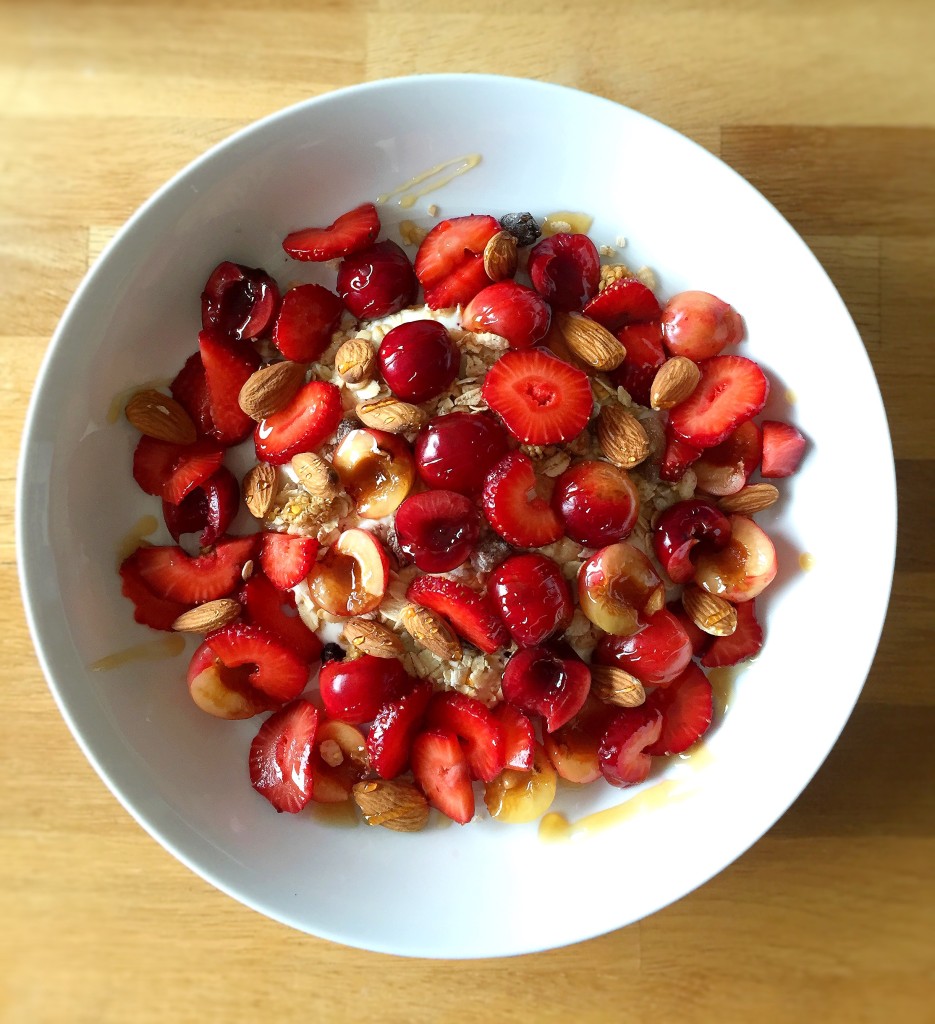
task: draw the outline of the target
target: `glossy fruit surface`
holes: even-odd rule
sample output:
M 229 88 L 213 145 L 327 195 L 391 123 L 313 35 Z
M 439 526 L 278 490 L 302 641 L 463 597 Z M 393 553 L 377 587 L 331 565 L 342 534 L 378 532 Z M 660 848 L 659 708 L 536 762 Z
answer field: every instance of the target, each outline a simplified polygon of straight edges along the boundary
M 518 824 L 537 820 L 548 811 L 554 800 L 557 786 L 556 774 L 541 744 L 536 744 L 533 764 L 531 770 L 517 770 L 508 768 L 486 785 L 484 798 L 486 807 L 492 818 L 505 823 Z
M 247 679 L 251 685 L 276 701 L 282 702 L 296 698 L 308 684 L 309 665 L 277 637 L 258 627 L 241 623 L 235 623 L 207 635 L 206 642 L 218 659 L 229 668 L 248 667 Z
M 274 635 L 308 664 L 317 661 L 322 653 L 322 642 L 316 633 L 312 632 L 298 615 L 295 597 L 292 592 L 279 590 L 261 573 L 256 571 L 238 588 L 237 597 L 242 606 L 241 617 L 244 622 L 257 626 Z
M 599 759 L 601 771 L 605 779 L 613 785 L 624 787 L 646 781 L 651 767 L 651 756 L 647 751 L 660 737 L 663 724 L 662 713 L 657 709 L 645 706 L 620 709 L 611 720 L 606 729 L 599 748 Z
M 399 311 L 414 302 L 418 285 L 410 260 L 402 248 L 393 241 L 386 240 L 345 258 L 338 268 L 336 289 L 348 310 L 356 317 L 363 320 L 383 317 Z
M 482 502 L 486 518 L 493 529 L 508 543 L 522 547 L 539 547 L 558 541 L 565 531 L 561 517 L 547 499 L 547 487 L 551 482 L 537 476 L 531 459 L 524 452 L 514 451 L 504 456 L 488 473 L 483 489 Z
M 734 665 L 756 655 L 762 647 L 764 639 L 763 629 L 756 617 L 755 606 L 755 599 L 736 604 L 737 624 L 735 632 L 728 636 L 714 637 L 701 658 L 701 665 L 706 668 L 714 668 Z
M 412 681 L 398 659 L 363 655 L 356 658 L 330 662 L 322 666 L 319 675 L 320 695 L 326 711 L 332 718 L 354 724 L 372 721 L 388 701 L 395 700 L 412 685 Z
M 699 489 L 708 494 L 719 496 L 734 494 L 744 487 L 760 462 L 762 448 L 761 429 L 752 421 L 747 421 L 737 428 L 720 444 L 705 450 L 692 465 Z
M 467 331 L 492 333 L 505 338 L 513 349 L 529 348 L 543 340 L 548 332 L 551 322 L 551 307 L 536 291 L 512 280 L 506 280 L 484 287 L 468 304 L 463 311 L 462 326 Z
M 487 596 L 472 590 L 459 581 L 443 577 L 421 576 L 414 580 L 407 589 L 407 599 L 441 615 L 462 638 L 472 643 L 482 651 L 489 654 L 509 644 L 509 632 Z
M 338 539 L 314 565 L 308 577 L 309 592 L 316 604 L 332 614 L 342 616 L 363 615 L 375 610 L 384 596 L 389 580 L 389 562 L 381 542 L 371 532 L 361 529 L 350 529 L 343 532 Z
M 290 233 L 283 241 L 283 248 L 293 259 L 305 261 L 323 262 L 357 252 L 371 244 L 377 238 L 381 226 L 375 204 L 367 202 L 341 215 L 327 227 L 310 227 Z
M 189 664 L 187 675 L 187 683 L 190 695 L 197 706 L 206 713 L 223 720 L 243 720 L 272 709 L 278 703 L 249 684 L 249 667 L 228 668 L 219 660 L 208 643 L 204 642 L 196 649 Z
M 448 388 L 457 375 L 460 363 L 460 354 L 444 325 L 434 320 L 418 320 L 400 324 L 387 333 L 380 345 L 378 356 L 382 376 L 393 393 L 405 401 L 418 404 L 435 397 Z
M 658 738 L 646 749 L 649 754 L 657 756 L 681 753 L 696 743 L 705 733 L 711 724 L 713 713 L 713 694 L 711 685 L 703 671 L 691 663 L 668 687 L 656 689 L 647 699 L 646 707 L 660 712 L 662 716 L 662 729 Z
M 651 290 L 636 278 L 625 277 L 609 284 L 590 300 L 584 308 L 584 314 L 599 323 L 611 332 L 617 332 L 627 325 L 637 323 L 646 323 L 658 320 L 660 313 L 659 304 Z
M 616 666 L 636 676 L 643 684 L 657 686 L 669 683 L 684 671 L 691 660 L 693 653 L 690 638 L 678 618 L 664 608 L 650 616 L 637 632 L 625 637 L 607 635 L 601 638 L 593 656 L 597 664 Z
M 253 741 L 249 753 L 249 773 L 252 786 L 280 812 L 298 813 L 307 805 L 312 795 L 310 764 L 318 725 L 319 713 L 316 707 L 307 700 L 296 700 L 272 715 L 264 722 Z
M 279 589 L 284 591 L 296 586 L 305 579 L 312 567 L 319 549 L 319 542 L 315 538 L 270 531 L 263 532 L 259 555 L 261 568 L 266 577 Z
M 229 595 L 240 580 L 243 567 L 256 553 L 257 535 L 245 537 L 229 537 L 220 539 L 212 550 L 196 556 L 190 556 L 180 547 L 167 545 L 140 547 L 130 557 L 141 579 L 150 590 L 159 597 L 190 604 L 202 603 Z
M 729 304 L 706 292 L 700 291 L 685 291 L 674 296 L 666 305 L 661 316 L 665 345 L 672 354 L 684 356 L 697 361 L 718 355 L 727 346 L 736 343 L 743 339 L 744 327 L 741 317 Z
M 354 726 L 348 723 L 320 717 L 311 759 L 312 799 L 320 803 L 339 803 L 349 800 L 353 786 L 368 771 L 370 766 L 363 734 Z
M 541 646 L 521 650 L 513 655 L 504 670 L 502 686 L 504 699 L 528 713 L 542 715 L 547 732 L 552 732 L 566 723 L 581 709 L 589 693 L 591 680 L 589 667 L 571 652 L 567 654 Z
M 582 565 L 578 578 L 579 603 L 582 611 L 589 620 L 607 633 L 623 636 L 636 632 L 642 621 L 663 607 L 665 599 L 665 589 L 653 566 L 643 553 L 627 542 L 620 542 L 599 550 Z
M 466 824 L 473 818 L 475 806 L 473 789 L 467 757 L 455 733 L 447 730 L 431 729 L 418 734 L 412 743 L 411 762 L 415 780 L 431 805 L 456 822 Z
M 426 718 L 428 728 L 450 731 L 458 737 L 467 758 L 472 777 L 488 782 L 496 777 L 506 767 L 506 747 L 504 731 L 497 718 L 482 702 L 475 698 L 457 691 L 434 694 L 428 707 Z
M 695 447 L 708 448 L 721 443 L 740 425 L 758 414 L 763 408 L 769 393 L 769 383 L 759 366 L 751 360 L 738 356 L 729 355 L 710 358 L 700 362 L 701 379 L 690 397 L 669 412 L 669 424 L 676 435 Z
M 762 476 L 772 479 L 788 477 L 796 471 L 804 455 L 807 443 L 803 434 L 790 424 L 783 422 L 766 420 L 762 426 Z
M 215 443 L 200 440 L 190 445 L 177 445 L 143 435 L 134 449 L 132 472 L 134 479 L 144 492 L 161 498 L 169 504 L 179 505 L 189 493 L 201 486 L 220 469 L 223 458 L 223 450 Z
M 578 311 L 597 293 L 600 279 L 600 257 L 596 247 L 589 237 L 583 234 L 558 233 L 538 242 L 530 251 L 528 270 L 534 287 L 557 311 Z
M 730 521 L 724 513 L 710 502 L 700 498 L 693 498 L 673 504 L 658 515 L 653 531 L 653 545 L 656 556 L 669 577 L 675 583 L 687 583 L 693 578 L 695 571 L 693 557 L 697 555 L 697 545 L 703 545 L 712 549 L 722 549 L 729 543 L 731 530 Z
M 626 538 L 633 530 L 639 515 L 639 492 L 627 473 L 608 462 L 593 460 L 587 460 L 572 465 L 562 473 L 556 482 L 552 497 L 552 506 L 564 523 L 565 532 L 575 541 L 589 547 L 600 547 Z
M 225 533 L 237 514 L 240 501 L 240 485 L 231 472 L 223 465 L 200 485 L 191 489 L 181 503 L 174 505 L 164 500 L 162 504 L 163 517 L 170 534 L 177 542 L 182 534 L 200 532 L 199 543 L 201 547 L 210 547 Z
M 443 220 L 434 226 L 421 243 L 414 262 L 415 273 L 425 292 L 426 303 L 434 309 L 466 304 L 482 289 L 492 283 L 484 268 L 483 252 L 489 239 L 500 231 L 500 225 L 493 217 L 486 215 L 471 215 Z
M 505 768 L 519 771 L 528 771 L 532 769 L 536 743 L 534 726 L 528 717 L 518 709 L 507 703 L 501 702 L 493 708 L 493 716 L 499 723 L 504 732 Z
M 340 478 L 342 485 L 353 501 L 358 515 L 366 519 L 379 519 L 396 511 L 415 483 L 416 469 L 412 452 L 405 437 L 369 428 L 353 429 L 346 434 L 333 453 L 332 463 Z
M 332 436 L 342 416 L 340 389 L 331 383 L 315 380 L 304 385 L 286 406 L 269 416 L 254 428 L 254 443 L 258 459 L 277 465 L 289 462 L 294 455 L 315 450 Z
M 454 491 L 431 490 L 408 497 L 397 510 L 395 524 L 397 537 L 401 548 L 423 572 L 434 573 L 447 572 L 461 565 L 469 556 L 478 538 L 480 530 L 480 515 L 476 505 L 468 498 Z
M 218 330 L 224 335 L 237 341 L 247 341 L 261 336 L 268 331 L 278 308 L 280 295 L 276 282 L 262 269 L 248 267 L 225 261 L 218 265 L 207 280 L 201 298 L 202 327 L 206 330 Z
M 623 386 L 635 401 L 645 406 L 649 407 L 651 385 L 657 371 L 667 359 L 663 346 L 661 328 L 658 322 L 628 324 L 615 333 L 627 352 L 623 361 L 611 374 L 611 381 L 618 386 Z
M 477 495 L 484 485 L 487 473 L 507 452 L 509 445 L 508 435 L 498 421 L 483 413 L 472 413 L 457 411 L 431 420 L 418 435 L 415 445 L 416 464 L 420 478 L 429 487 L 453 490 L 469 496 Z
M 199 348 L 204 369 L 211 417 L 219 440 L 226 445 L 236 444 L 245 439 L 253 428 L 253 420 L 240 409 L 238 399 L 240 391 L 244 384 L 260 365 L 260 358 L 251 346 L 241 344 L 223 335 L 215 329 L 199 332 Z
M 344 311 L 344 305 L 337 295 L 318 284 L 305 284 L 289 289 L 283 297 L 282 304 L 273 328 L 273 342 L 285 358 L 301 363 L 314 362 L 330 345 L 333 332 L 337 329 Z
M 740 603 L 751 600 L 760 594 L 775 578 L 778 568 L 775 548 L 769 536 L 750 518 L 733 514 L 730 518 L 731 534 L 729 544 L 718 550 L 701 552 L 696 559 L 695 581 L 706 590 L 733 603 Z
M 577 784 L 587 784 L 595 781 L 601 777 L 599 753 L 600 743 L 614 711 L 591 696 L 573 719 L 555 731 L 544 736 L 543 744 L 550 761 L 559 775 L 567 781 Z
M 570 590 L 559 565 L 539 552 L 510 557 L 492 572 L 488 580 L 488 592 L 515 641 L 522 646 L 536 646 L 563 632 L 572 618 L 573 608 Z
M 395 699 L 389 700 L 377 711 L 367 737 L 367 749 L 372 768 L 382 778 L 390 780 L 405 771 L 409 763 L 412 741 L 422 725 L 433 691 L 431 682 L 421 679 Z

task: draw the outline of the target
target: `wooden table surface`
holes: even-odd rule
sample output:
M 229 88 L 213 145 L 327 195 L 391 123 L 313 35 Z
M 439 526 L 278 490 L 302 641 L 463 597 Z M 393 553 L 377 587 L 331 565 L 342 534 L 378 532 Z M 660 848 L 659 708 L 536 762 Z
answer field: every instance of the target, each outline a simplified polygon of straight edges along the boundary
M 0 751 L 0 1020 L 3 1024 L 222 1021 L 513 1021 L 935 1021 L 935 705 L 932 595 L 935 567 L 931 509 L 935 506 L 935 303 L 935 20 L 930 0 L 639 3 L 475 0 L 309 0 L 285 6 L 258 0 L 146 0 L 137 4 L 1 0 L 0 10 L 0 333 L 3 447 L 0 457 L 0 623 L 6 673 L 6 727 Z M 196 877 L 153 842 L 118 805 L 81 755 L 51 700 L 34 654 L 19 598 L 13 534 L 13 483 L 23 416 L 43 351 L 69 296 L 109 236 L 160 184 L 203 150 L 250 121 L 300 99 L 360 81 L 408 73 L 452 70 L 515 74 L 577 86 L 635 107 L 695 138 L 755 183 L 804 236 L 832 275 L 858 324 L 886 400 L 897 458 L 901 523 L 895 587 L 883 640 L 861 700 L 836 748 L 809 788 L 767 836 L 712 882 L 646 921 L 590 942 L 536 956 L 474 963 L 409 961 L 360 952 L 301 935 L 249 911 Z M 854 494 L 873 545 L 873 480 L 854 481 Z M 544 145 L 576 145 L 573 125 L 564 125 Z M 828 595 L 853 604 L 853 626 L 860 629 L 860 595 Z M 763 751 L 781 759 L 787 738 Z

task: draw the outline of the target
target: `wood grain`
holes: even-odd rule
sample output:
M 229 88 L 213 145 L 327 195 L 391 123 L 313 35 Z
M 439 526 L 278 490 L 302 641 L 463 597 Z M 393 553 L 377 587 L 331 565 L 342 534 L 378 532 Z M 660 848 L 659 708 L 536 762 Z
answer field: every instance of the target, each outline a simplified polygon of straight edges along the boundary
M 287 6 L 266 0 L 147 0 L 143 3 L 0 0 L 0 361 L 0 422 L 7 442 L 0 451 L 0 645 L 7 673 L 0 809 L 0 1024 L 131 1024 L 274 1020 L 637 1022 L 935 1021 L 935 772 L 932 607 L 935 590 L 935 424 L 932 283 L 935 278 L 935 68 L 928 50 L 935 28 L 932 5 L 924 0 L 791 2 L 660 0 L 644 6 L 558 0 L 505 4 L 500 0 L 318 0 Z M 805 236 L 848 303 L 882 386 L 897 456 L 900 520 L 896 578 L 886 627 L 866 688 L 839 742 L 800 799 L 750 851 L 700 890 L 637 925 L 573 947 L 528 957 L 472 963 L 409 961 L 354 951 L 290 931 L 249 911 L 201 881 L 150 840 L 104 788 L 69 735 L 40 674 L 18 595 L 13 523 L 17 449 L 24 413 L 47 341 L 81 275 L 136 206 L 187 162 L 244 124 L 307 96 L 379 76 L 451 70 L 516 74 L 573 85 L 636 107 L 692 136 L 747 176 Z M 856 482 L 868 545 L 873 545 L 873 480 Z M 789 692 L 807 714 L 809 688 L 829 685 L 803 667 Z M 530 146 L 586 145 L 573 125 L 556 125 L 555 137 Z M 796 742 L 794 736 L 765 740 L 763 758 L 781 758 Z M 860 629 L 860 595 L 828 595 L 853 604 L 854 629 Z

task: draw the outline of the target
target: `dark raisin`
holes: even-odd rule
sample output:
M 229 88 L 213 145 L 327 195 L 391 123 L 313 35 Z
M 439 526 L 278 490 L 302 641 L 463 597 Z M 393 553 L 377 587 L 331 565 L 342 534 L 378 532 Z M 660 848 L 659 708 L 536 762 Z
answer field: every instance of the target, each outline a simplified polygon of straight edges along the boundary
M 327 664 L 333 661 L 343 661 L 346 656 L 345 650 L 339 644 L 331 642 L 325 645 L 321 654 L 321 659 L 322 665 Z
M 397 568 L 403 568 L 413 563 L 412 557 L 402 550 L 400 545 L 397 534 L 395 529 L 391 528 L 387 533 L 384 540 L 384 544 L 388 552 L 395 560 L 397 564 Z
M 511 213 L 504 216 L 500 219 L 501 227 L 515 236 L 519 247 L 531 246 L 541 235 L 540 226 L 529 212 Z

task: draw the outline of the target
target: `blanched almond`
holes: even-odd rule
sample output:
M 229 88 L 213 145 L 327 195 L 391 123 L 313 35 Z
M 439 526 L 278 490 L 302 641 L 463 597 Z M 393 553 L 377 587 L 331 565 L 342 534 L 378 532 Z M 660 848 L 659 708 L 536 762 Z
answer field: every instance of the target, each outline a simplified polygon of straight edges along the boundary
M 376 366 L 376 354 L 372 345 L 364 339 L 352 339 L 343 343 L 338 350 L 335 357 L 335 368 L 338 374 L 347 384 L 358 384 L 371 379 L 375 376 Z
M 241 606 L 236 600 L 226 598 L 210 601 L 186 611 L 175 620 L 172 627 L 175 631 L 183 632 L 206 633 L 219 628 L 233 621 L 240 614 Z
M 355 618 L 348 621 L 344 627 L 343 638 L 360 654 L 367 654 L 382 658 L 400 658 L 404 656 L 405 650 L 401 638 L 383 625 L 372 620 Z
M 197 434 L 195 426 L 190 416 L 182 406 L 172 398 L 152 389 L 145 389 L 132 394 L 125 407 L 125 414 L 128 421 L 143 434 L 153 438 L 181 445 L 192 444 L 196 439 Z
M 722 497 L 718 502 L 719 507 L 727 513 L 744 515 L 749 516 L 772 506 L 778 499 L 780 493 L 774 485 L 767 483 L 757 483 L 743 488 L 735 494 Z
M 360 421 L 366 426 L 396 434 L 422 429 L 427 417 L 425 413 L 418 407 L 391 397 L 385 397 L 369 400 L 358 404 L 355 411 Z
M 596 430 L 599 444 L 604 455 L 611 461 L 622 468 L 629 469 L 641 464 L 650 454 L 651 446 L 646 432 L 639 420 L 617 403 L 611 403 L 602 408 L 597 420 Z
M 635 677 L 621 668 L 611 666 L 591 665 L 592 691 L 603 702 L 622 707 L 634 707 L 642 705 L 645 701 L 646 695 L 642 683 Z
M 400 615 L 400 622 L 417 643 L 443 660 L 453 661 L 460 660 L 462 655 L 462 646 L 460 640 L 441 617 L 427 609 L 409 604 Z
M 557 326 L 566 345 L 576 356 L 589 366 L 601 371 L 609 371 L 618 367 L 625 358 L 626 350 L 619 340 L 599 323 L 581 314 L 559 312 L 554 315 Z
M 413 832 L 423 829 L 428 820 L 429 807 L 425 797 L 412 783 L 398 780 L 374 780 L 355 783 L 352 792 L 355 800 L 368 824 L 374 826 L 379 825 L 397 832 Z
M 305 367 L 301 364 L 287 360 L 267 365 L 254 372 L 244 384 L 239 394 L 238 402 L 244 413 L 258 422 L 286 406 L 300 388 L 305 378 Z
M 516 271 L 518 258 L 518 251 L 517 240 L 513 234 L 505 230 L 497 233 L 489 239 L 485 247 L 483 258 L 485 272 L 492 281 L 496 282 L 513 277 Z
M 651 407 L 656 410 L 667 410 L 684 401 L 694 392 L 701 378 L 701 372 L 696 363 L 685 357 L 677 356 L 666 361 L 658 370 L 651 385 L 650 398 Z
M 703 631 L 714 636 L 727 636 L 733 634 L 737 627 L 737 612 L 733 605 L 719 596 L 711 594 L 694 585 L 688 585 L 683 591 L 681 600 L 684 608 L 695 624 Z
M 244 477 L 242 484 L 242 492 L 245 503 L 253 516 L 259 519 L 263 519 L 271 506 L 273 501 L 277 474 L 275 468 L 267 463 L 261 462 L 252 468 Z

